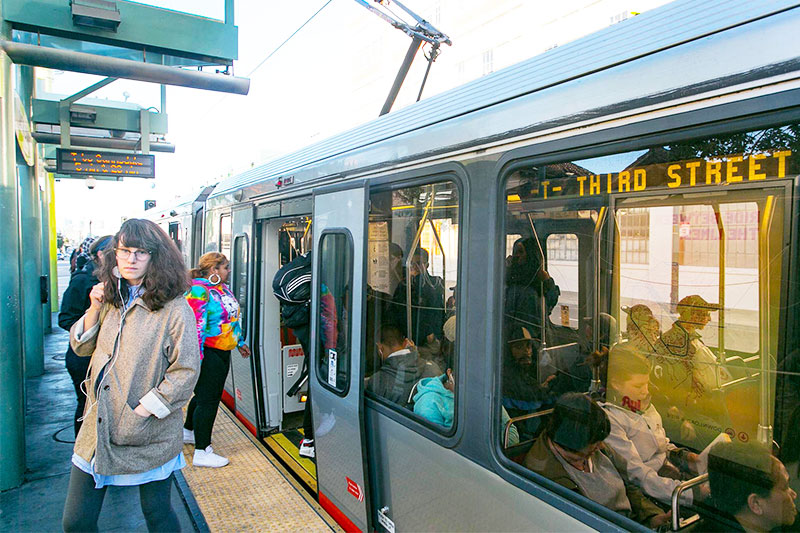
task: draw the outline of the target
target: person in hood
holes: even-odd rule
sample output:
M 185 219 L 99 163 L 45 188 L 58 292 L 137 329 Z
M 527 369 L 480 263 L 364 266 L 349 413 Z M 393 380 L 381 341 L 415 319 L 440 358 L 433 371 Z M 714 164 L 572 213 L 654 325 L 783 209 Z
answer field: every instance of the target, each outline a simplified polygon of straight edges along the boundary
M 445 374 L 436 377 L 424 378 L 417 383 L 416 392 L 413 397 L 414 407 L 414 413 L 440 426 L 451 427 L 453 422 L 454 412 L 454 394 L 455 382 L 452 369 L 448 368 Z
M 73 274 L 62 299 L 61 309 L 58 316 L 58 323 L 61 328 L 69 331 L 73 324 L 79 320 L 90 306 L 90 293 L 92 289 L 99 281 L 95 274 L 95 267 L 99 265 L 102 251 L 106 249 L 111 241 L 112 236 L 108 235 L 93 241 L 89 249 L 90 260 L 84 264 L 83 268 Z M 85 407 L 86 395 L 81 386 L 87 376 L 90 361 L 89 357 L 79 357 L 69 344 L 65 357 L 66 367 L 73 383 L 77 399 L 77 406 L 74 419 L 74 431 L 77 438 L 82 421 L 82 417 Z
M 514 326 L 524 326 L 530 331 L 537 343 L 541 342 L 542 321 L 548 317 L 557 303 L 560 295 L 560 290 L 544 268 L 540 248 L 534 238 L 521 238 L 514 243 L 512 255 L 507 259 L 506 288 L 505 308 L 506 322 Z M 542 317 L 542 303 L 544 303 L 545 316 Z
M 237 348 L 242 357 L 249 357 L 251 351 L 242 339 L 239 304 L 227 284 L 230 271 L 230 263 L 222 253 L 210 252 L 200 257 L 197 267 L 191 270 L 192 286 L 186 297 L 195 314 L 199 344 L 203 355 L 199 377 L 186 413 L 184 428 L 184 442 L 196 445 L 193 460 L 194 466 L 221 467 L 227 465 L 228 459 L 214 453 L 211 443 L 211 434 L 229 369 L 231 349 Z
M 415 346 L 402 332 L 396 325 L 389 324 L 381 326 L 380 339 L 376 344 L 379 354 L 382 360 L 382 367 L 366 380 L 365 389 L 394 403 L 407 408 L 412 400 L 411 395 L 413 386 L 422 378 L 439 376 L 442 372 L 434 363 L 420 358 Z

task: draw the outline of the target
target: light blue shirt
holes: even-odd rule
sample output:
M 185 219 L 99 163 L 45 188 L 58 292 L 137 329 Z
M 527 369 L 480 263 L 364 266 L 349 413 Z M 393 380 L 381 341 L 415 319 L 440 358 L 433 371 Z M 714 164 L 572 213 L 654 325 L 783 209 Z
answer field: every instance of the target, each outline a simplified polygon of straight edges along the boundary
M 146 472 L 135 474 L 105 475 L 99 474 L 94 471 L 94 457 L 90 464 L 75 453 L 72 457 L 72 464 L 84 472 L 92 476 L 95 481 L 95 488 L 99 489 L 109 485 L 116 486 L 131 486 L 142 485 L 150 482 L 163 480 L 168 478 L 173 472 L 181 469 L 187 465 L 183 453 L 179 453 L 175 458 L 160 466 Z

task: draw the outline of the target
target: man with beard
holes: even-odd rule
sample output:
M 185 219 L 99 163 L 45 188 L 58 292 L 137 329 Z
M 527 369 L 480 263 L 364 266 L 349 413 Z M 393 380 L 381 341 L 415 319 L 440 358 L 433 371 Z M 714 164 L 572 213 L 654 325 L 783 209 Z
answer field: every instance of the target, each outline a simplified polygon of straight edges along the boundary
M 516 325 L 512 325 L 507 335 L 506 348 L 503 362 L 502 385 L 502 404 L 511 418 L 538 411 L 552 402 L 552 396 L 548 389 L 550 381 L 556 377 L 552 374 L 541 385 L 538 380 L 536 366 L 533 360 L 533 346 L 534 340 L 527 327 Z M 533 419 L 524 422 L 519 429 L 521 434 L 521 440 L 535 436 L 540 420 Z

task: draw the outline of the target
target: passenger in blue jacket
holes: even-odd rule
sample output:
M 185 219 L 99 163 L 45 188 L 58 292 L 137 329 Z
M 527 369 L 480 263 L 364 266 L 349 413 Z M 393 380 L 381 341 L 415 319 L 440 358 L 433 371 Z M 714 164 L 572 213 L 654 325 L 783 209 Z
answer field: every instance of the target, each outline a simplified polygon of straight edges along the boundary
M 455 384 L 452 369 L 448 368 L 445 374 L 436 377 L 424 378 L 418 383 L 416 393 L 413 398 L 414 404 L 414 413 L 436 424 L 447 427 L 452 427 L 454 412 L 454 390 Z

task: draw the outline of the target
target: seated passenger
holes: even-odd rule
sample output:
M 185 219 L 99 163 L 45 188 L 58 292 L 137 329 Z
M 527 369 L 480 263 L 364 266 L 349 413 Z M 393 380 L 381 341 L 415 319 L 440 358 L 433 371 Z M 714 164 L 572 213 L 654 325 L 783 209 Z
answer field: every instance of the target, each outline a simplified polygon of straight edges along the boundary
M 395 325 L 388 324 L 381 327 L 380 339 L 377 343 L 378 352 L 382 361 L 382 367 L 367 379 L 365 385 L 367 390 L 403 407 L 408 407 L 410 394 L 414 384 L 422 378 L 438 376 L 442 373 L 436 365 L 419 357 L 416 347 Z
M 544 384 L 540 384 L 537 374 L 537 370 L 533 360 L 533 344 L 534 340 L 528 329 L 522 326 L 513 326 L 507 335 L 506 350 L 504 356 L 502 374 L 502 404 L 512 418 L 537 411 L 552 403 L 552 397 L 548 389 L 549 382 L 554 378 L 552 376 L 545 380 Z M 531 438 L 536 433 L 536 425 L 540 422 L 536 420 L 519 426 L 523 437 Z
M 609 360 L 607 401 L 602 404 L 611 422 L 610 433 L 604 442 L 618 455 L 625 458 L 627 478 L 647 495 L 664 503 L 669 503 L 674 489 L 683 481 L 697 474 L 697 454 L 677 447 L 667 438 L 661 416 L 650 400 L 650 381 L 651 363 L 629 346 L 615 349 L 615 357 Z M 684 492 L 682 503 L 689 505 L 696 499 L 703 499 L 707 493 L 706 485 L 700 485 L 694 488 L 696 493 Z
M 697 295 L 691 295 L 680 300 L 677 307 L 679 317 L 670 329 L 663 333 L 658 347 L 664 354 L 655 361 L 652 381 L 659 393 L 652 400 L 664 415 L 667 433 L 684 445 L 697 449 L 702 449 L 727 428 L 732 427 L 738 432 L 744 429 L 731 423 L 725 397 L 720 386 L 732 378 L 725 367 L 718 364 L 715 354 L 702 342 L 699 332 L 710 320 L 710 312 L 718 308 Z M 758 409 L 755 403 L 751 407 Z
M 661 341 L 668 356 L 684 358 L 681 362 L 691 373 L 692 393 L 697 398 L 718 387 L 725 381 L 730 380 L 730 375 L 725 368 L 718 365 L 716 355 L 702 342 L 700 332 L 710 320 L 712 310 L 718 310 L 718 306 L 710 304 L 698 295 L 690 295 L 680 300 L 677 306 L 679 317 L 672 327 L 661 335 Z
M 627 346 L 636 350 L 645 355 L 649 356 L 655 353 L 662 353 L 660 347 L 661 341 L 659 337 L 661 333 L 660 324 L 653 314 L 651 309 L 647 306 L 643 304 L 637 304 L 622 310 L 627 314 L 626 335 L 626 339 L 615 346 L 623 347 Z
M 421 379 L 417 385 L 416 392 L 413 397 L 414 406 L 413 407 L 414 413 L 436 424 L 446 427 L 452 427 L 454 412 L 454 392 L 455 384 L 452 369 L 448 368 L 444 375 Z
M 538 438 L 526 456 L 523 464 L 533 471 L 610 509 L 648 526 L 655 528 L 667 523 L 671 516 L 645 497 L 636 487 L 625 482 L 624 475 L 615 465 L 624 463 L 609 450 L 604 453 L 603 440 L 609 435 L 610 423 L 605 411 L 587 396 L 579 393 L 566 393 L 558 399 L 543 435 Z
M 753 443 L 725 442 L 717 444 L 711 449 L 708 460 L 708 470 L 711 493 L 711 500 L 717 508 L 733 517 L 737 523 L 722 525 L 717 524 L 715 529 L 728 531 L 735 530 L 754 532 L 765 532 L 794 524 L 797 512 L 794 501 L 798 495 L 789 485 L 789 476 L 783 463 L 772 455 L 766 447 Z

